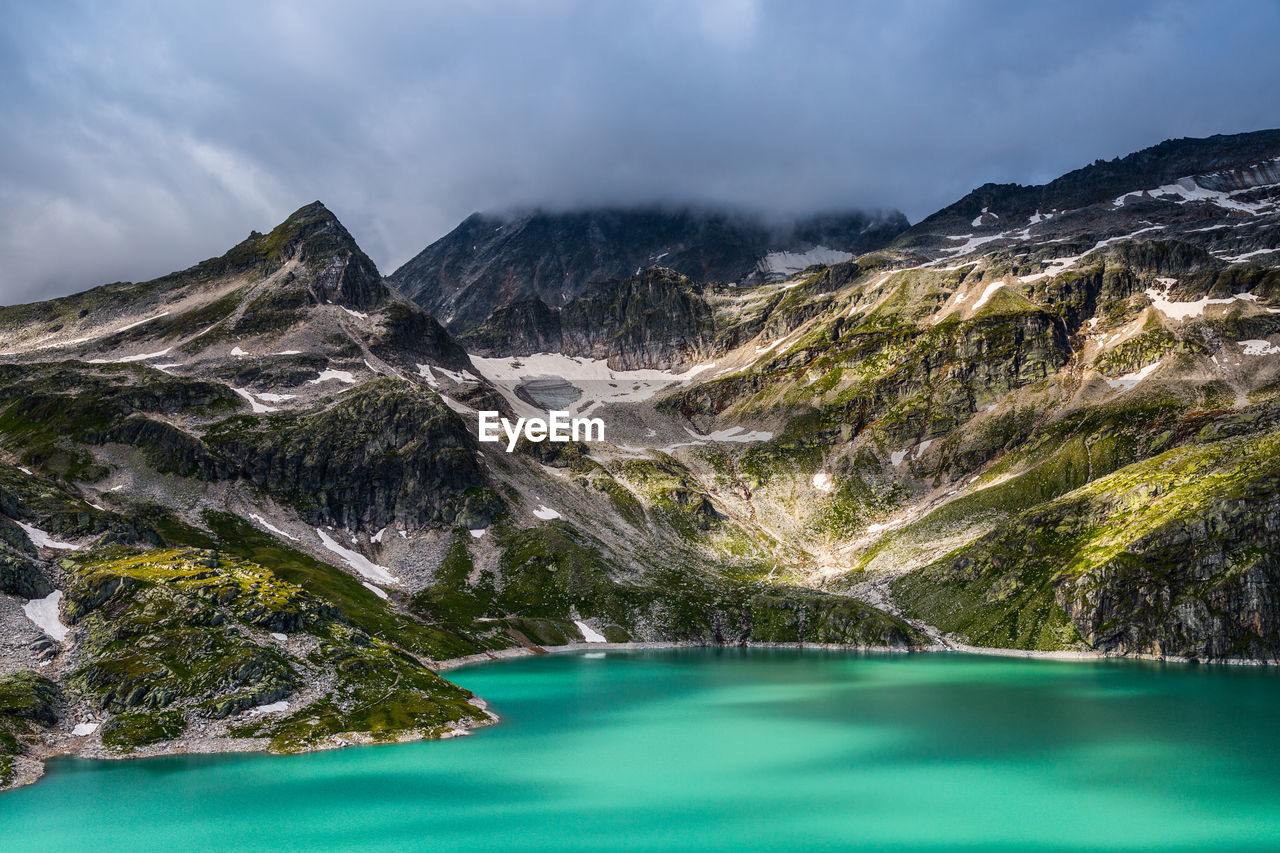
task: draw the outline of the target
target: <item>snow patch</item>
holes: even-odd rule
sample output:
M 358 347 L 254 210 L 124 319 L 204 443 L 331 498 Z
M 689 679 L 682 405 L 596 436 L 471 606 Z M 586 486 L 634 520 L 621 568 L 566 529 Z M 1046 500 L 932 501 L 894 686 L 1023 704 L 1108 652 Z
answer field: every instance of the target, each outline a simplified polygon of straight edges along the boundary
M 486 533 L 488 528 L 483 528 L 479 529 L 469 529 L 469 532 L 472 537 L 477 539 L 482 538 Z
M 898 451 L 894 451 L 890 453 L 890 460 L 893 467 L 898 467 L 903 462 L 910 452 L 909 448 L 908 450 Z
M 986 244 L 1006 237 L 1006 231 L 997 234 L 983 237 L 977 237 L 971 234 L 967 235 L 950 236 L 945 239 L 954 240 L 965 240 L 966 242 L 957 247 L 942 250 L 945 257 L 955 258 L 968 254 Z
M 541 503 L 538 508 L 533 511 L 534 516 L 542 520 L 550 520 L 562 518 L 561 514 L 555 510 L 548 507 Z
M 768 431 L 750 431 L 744 432 L 745 428 L 741 426 L 737 426 L 726 429 L 715 431 L 708 434 L 700 434 L 686 427 L 685 431 L 691 436 L 701 441 L 731 442 L 740 443 L 749 443 L 769 440 L 773 437 L 773 433 Z
M 399 582 L 397 578 L 391 574 L 387 568 L 374 563 L 360 553 L 344 547 L 329 536 L 320 528 L 315 529 L 322 543 L 327 549 L 341 557 L 348 565 L 367 579 L 384 583 L 394 584 Z
M 1117 198 L 1113 205 L 1122 206 L 1129 197 L 1140 197 L 1144 196 L 1169 201 L 1182 205 L 1192 202 L 1207 202 L 1224 209 L 1247 213 L 1256 216 L 1272 207 L 1270 202 L 1249 203 L 1233 199 L 1230 193 L 1208 189 L 1199 185 L 1194 177 L 1185 177 L 1172 184 L 1166 184 L 1154 189 L 1130 192 Z
M 244 389 L 232 387 L 233 391 L 248 401 L 251 406 L 252 412 L 257 413 L 270 413 L 277 412 L 278 409 L 268 406 L 257 401 L 250 392 Z
M 1236 263 L 1241 262 L 1253 257 L 1280 252 L 1280 249 L 1273 249 L 1269 248 L 1256 250 L 1237 255 L 1231 256 L 1221 255 L 1222 259 L 1231 263 Z
M 248 356 L 249 354 L 237 345 L 230 351 L 230 355 L 237 358 L 244 357 Z
M 357 318 L 367 320 L 370 316 L 366 313 L 351 309 L 344 306 L 339 306 L 348 314 Z
M 47 635 L 60 643 L 65 641 L 69 628 L 60 621 L 59 603 L 63 595 L 61 590 L 55 590 L 44 598 L 29 600 L 22 608 L 25 615 Z
M 443 394 L 439 394 L 443 402 L 452 410 L 461 414 L 468 414 L 473 415 L 477 414 L 477 410 L 463 403 Z
M 366 581 L 362 581 L 362 585 L 383 600 L 388 600 L 389 596 L 384 590 Z
M 74 726 L 72 730 L 72 735 L 79 737 L 90 735 L 98 730 L 100 724 L 95 722 L 90 722 L 86 723 L 80 723 Z
M 696 375 L 713 367 L 714 363 L 696 365 L 681 373 L 650 369 L 612 371 L 605 360 L 566 356 L 558 353 L 541 353 L 527 356 L 494 358 L 471 356 L 471 360 L 482 376 L 494 383 L 518 415 L 541 415 L 543 411 L 516 396 L 514 387 L 522 381 L 541 378 L 560 379 L 583 391 L 579 413 L 593 402 L 601 404 L 642 402 L 677 383 L 687 381 Z M 461 380 L 480 381 L 467 372 L 455 373 L 433 366 L 435 372 Z
M 286 634 L 281 633 L 277 632 L 272 632 L 270 635 L 272 638 L 280 642 L 287 642 L 288 638 Z
M 814 265 L 830 265 L 850 260 L 855 256 L 849 253 L 821 246 L 817 246 L 804 252 L 773 252 L 768 254 L 757 263 L 757 270 L 765 276 L 777 278 L 786 278 Z
M 583 636 L 585 641 L 589 643 L 600 643 L 607 642 L 606 638 L 601 634 L 597 632 L 581 620 L 574 620 L 574 622 Z
M 1271 345 L 1268 341 L 1262 340 L 1247 340 L 1239 342 L 1243 349 L 1243 354 L 1249 356 L 1265 356 L 1280 353 L 1280 346 Z
M 1220 299 L 1212 299 L 1207 296 L 1192 302 L 1173 302 L 1168 299 L 1168 291 L 1174 280 L 1162 278 L 1158 280 L 1163 286 L 1162 290 L 1146 289 L 1145 294 L 1151 299 L 1153 306 L 1171 319 L 1182 320 L 1201 316 L 1207 307 L 1215 305 L 1227 305 L 1238 300 L 1253 302 L 1258 298 L 1252 293 L 1243 293 Z
M 289 701 L 282 700 L 277 702 L 254 707 L 245 712 L 247 717 L 255 717 L 273 713 L 282 712 L 289 708 Z
M 18 521 L 17 523 L 26 533 L 31 540 L 37 547 L 41 547 L 59 550 L 81 550 L 80 546 L 55 539 L 46 532 L 34 526 Z
M 828 474 L 824 471 L 820 471 L 813 475 L 812 482 L 813 487 L 825 493 L 831 492 L 834 484 Z
M 1122 376 L 1117 379 L 1106 379 L 1107 384 L 1113 389 L 1127 391 L 1135 387 L 1143 381 L 1159 366 L 1160 362 L 1156 362 L 1145 367 L 1138 371 Z
M 336 380 L 348 384 L 355 384 L 356 380 L 351 372 L 331 369 L 327 369 L 319 373 L 316 379 L 308 381 L 308 384 L 319 384 L 326 381 Z
M 996 281 L 987 285 L 982 294 L 972 307 L 971 311 L 975 312 L 983 306 L 998 290 L 1004 286 L 1004 281 Z

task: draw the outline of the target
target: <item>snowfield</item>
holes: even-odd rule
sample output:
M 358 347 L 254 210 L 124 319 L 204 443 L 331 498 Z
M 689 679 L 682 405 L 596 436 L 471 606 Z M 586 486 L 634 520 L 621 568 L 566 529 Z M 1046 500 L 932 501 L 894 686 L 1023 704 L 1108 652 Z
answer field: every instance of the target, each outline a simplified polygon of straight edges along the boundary
M 850 260 L 854 257 L 852 254 L 822 246 L 818 246 L 803 252 L 777 252 L 769 253 L 757 263 L 757 270 L 762 274 L 769 277 L 788 277 L 814 265 L 830 265 Z
M 1228 305 L 1236 301 L 1256 302 L 1258 297 L 1251 293 L 1236 294 L 1228 298 L 1212 299 L 1207 296 L 1192 302 L 1173 302 L 1168 299 L 1169 290 L 1173 283 L 1174 279 L 1159 279 L 1164 289 L 1160 290 L 1149 288 L 1144 292 L 1152 301 L 1155 308 L 1163 313 L 1171 319 L 1183 320 L 1200 317 L 1209 306 L 1220 305 Z
M 1247 356 L 1264 356 L 1280 353 L 1280 346 L 1272 345 L 1267 341 L 1263 340 L 1247 340 L 1239 342 L 1243 349 L 1243 354 Z

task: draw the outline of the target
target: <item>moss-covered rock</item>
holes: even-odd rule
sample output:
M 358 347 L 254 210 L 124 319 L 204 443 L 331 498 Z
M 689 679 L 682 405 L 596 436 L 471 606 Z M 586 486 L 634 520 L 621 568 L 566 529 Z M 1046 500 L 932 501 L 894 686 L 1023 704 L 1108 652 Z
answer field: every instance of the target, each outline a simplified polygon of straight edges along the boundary
M 115 750 L 123 752 L 160 742 L 172 740 L 182 735 L 186 728 L 186 719 L 180 711 L 170 711 L 120 713 L 112 716 L 101 725 L 101 738 L 104 745 Z

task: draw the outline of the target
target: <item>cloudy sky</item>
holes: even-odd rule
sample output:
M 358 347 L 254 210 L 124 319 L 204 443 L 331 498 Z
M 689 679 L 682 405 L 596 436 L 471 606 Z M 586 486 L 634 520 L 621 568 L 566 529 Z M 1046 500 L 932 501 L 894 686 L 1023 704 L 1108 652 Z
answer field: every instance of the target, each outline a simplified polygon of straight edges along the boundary
M 554 0 L 441 2 L 39 2 L 0 0 L 0 303 L 29 301 L 115 280 L 143 280 L 221 253 L 254 229 L 266 231 L 298 206 L 318 198 L 328 203 L 387 274 L 473 210 L 667 201 L 721 204 L 785 213 L 848 207 L 897 207 L 914 222 L 987 180 L 1039 183 L 1100 157 L 1109 159 L 1169 138 L 1280 127 L 1280 2 L 1212 2 L 821 2 Z

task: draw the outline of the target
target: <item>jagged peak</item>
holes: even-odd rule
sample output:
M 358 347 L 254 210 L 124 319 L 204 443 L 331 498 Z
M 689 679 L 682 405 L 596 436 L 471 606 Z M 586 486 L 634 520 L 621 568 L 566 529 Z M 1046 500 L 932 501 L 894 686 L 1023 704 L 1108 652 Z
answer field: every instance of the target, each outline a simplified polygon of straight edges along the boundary
M 372 307 L 389 295 L 376 265 L 360 247 L 352 235 L 323 203 L 317 200 L 298 209 L 268 233 L 251 232 L 248 238 L 219 258 L 204 262 L 200 266 L 216 274 L 257 268 L 268 274 L 291 261 L 301 262 L 317 274 L 319 288 L 324 298 L 362 309 Z

